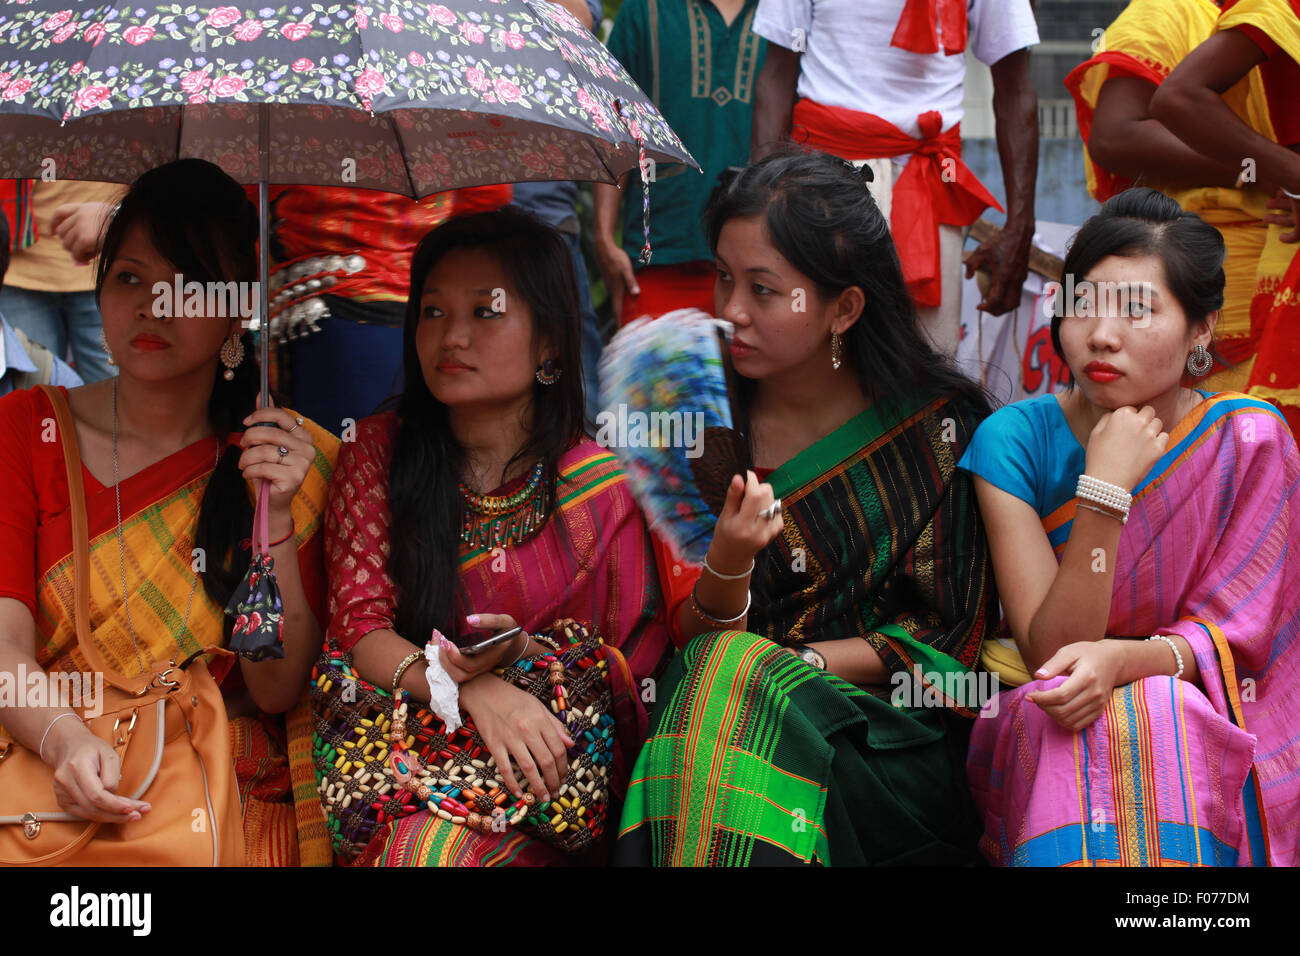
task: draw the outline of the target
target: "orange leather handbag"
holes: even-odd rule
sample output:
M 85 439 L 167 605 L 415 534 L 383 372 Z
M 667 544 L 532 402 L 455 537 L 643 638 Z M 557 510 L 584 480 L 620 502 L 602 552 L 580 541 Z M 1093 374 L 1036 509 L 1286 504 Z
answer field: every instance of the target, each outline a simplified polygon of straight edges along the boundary
M 46 387 L 62 440 L 72 512 L 76 634 L 79 648 L 91 668 L 105 677 L 101 714 L 84 722 L 94 734 L 114 748 L 121 761 L 120 795 L 149 801 L 152 809 L 138 822 L 115 824 L 88 821 L 60 809 L 53 792 L 53 769 L 36 754 L 0 732 L 0 865 L 135 866 L 188 866 L 243 865 L 244 844 L 239 797 L 235 783 L 229 724 L 221 694 L 202 657 L 160 665 L 151 672 L 130 678 L 113 670 L 96 647 L 89 626 L 87 513 L 75 427 L 62 392 Z M 206 648 L 204 654 L 229 654 L 220 648 Z

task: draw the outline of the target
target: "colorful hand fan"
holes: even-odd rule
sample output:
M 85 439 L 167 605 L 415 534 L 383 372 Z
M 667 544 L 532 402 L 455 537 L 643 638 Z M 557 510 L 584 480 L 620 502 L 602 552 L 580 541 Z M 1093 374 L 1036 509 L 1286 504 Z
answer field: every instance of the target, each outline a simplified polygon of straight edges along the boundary
M 640 318 L 620 330 L 605 349 L 599 365 L 601 411 L 597 417 L 597 442 L 619 456 L 634 494 L 653 531 L 672 545 L 678 556 L 697 564 L 704 559 L 732 476 L 748 468 L 748 445 L 736 429 L 729 383 L 734 378 L 725 341 L 731 325 L 694 309 L 677 310 L 656 319 Z

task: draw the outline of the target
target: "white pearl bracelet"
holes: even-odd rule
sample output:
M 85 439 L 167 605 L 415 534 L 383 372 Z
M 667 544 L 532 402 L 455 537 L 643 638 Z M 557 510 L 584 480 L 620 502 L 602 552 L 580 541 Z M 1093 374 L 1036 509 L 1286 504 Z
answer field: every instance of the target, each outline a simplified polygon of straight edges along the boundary
M 1133 496 L 1125 489 L 1120 486 L 1109 483 L 1085 474 L 1079 476 L 1076 488 L 1076 497 L 1082 501 L 1088 501 L 1114 512 L 1114 516 L 1126 524 Z
M 1181 678 L 1184 671 L 1184 663 L 1180 652 L 1176 644 L 1169 636 L 1163 635 L 1153 635 L 1147 640 L 1157 640 L 1165 642 L 1172 649 L 1176 659 L 1177 665 L 1177 672 L 1172 676 L 1176 679 Z

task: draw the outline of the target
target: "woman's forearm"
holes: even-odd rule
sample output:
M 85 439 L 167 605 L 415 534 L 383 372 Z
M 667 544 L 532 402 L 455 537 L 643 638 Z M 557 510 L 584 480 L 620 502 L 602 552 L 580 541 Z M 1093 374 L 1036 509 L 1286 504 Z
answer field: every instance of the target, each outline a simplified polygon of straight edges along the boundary
M 69 706 L 26 706 L 28 686 L 18 684 L 17 675 L 45 674 L 47 670 L 38 663 L 35 653 L 36 642 L 34 621 L 30 612 L 24 604 L 12 598 L 0 598 L 0 651 L 0 673 L 11 677 L 16 695 L 13 706 L 0 706 L 0 722 L 15 741 L 33 752 L 38 752 L 44 736 L 46 741 L 45 754 L 49 756 L 55 739 L 88 732 L 78 718 L 59 719 L 57 725 L 53 723 L 61 714 L 77 713 Z M 59 702 L 65 704 L 80 704 L 84 709 L 103 704 L 98 699 L 90 700 L 84 692 L 81 700 Z M 53 690 L 52 685 L 46 684 L 47 691 Z M 42 695 L 49 702 L 49 693 Z
M 818 651 L 826 661 L 827 671 L 855 685 L 888 685 L 890 673 L 888 668 L 874 647 L 865 640 L 846 639 L 816 642 L 806 645 Z
M 1122 642 L 1123 653 L 1120 685 L 1132 683 L 1148 677 L 1161 676 L 1171 676 L 1177 671 L 1177 659 L 1168 644 L 1162 640 L 1122 639 L 1110 638 Z M 1200 684 L 1200 673 L 1191 645 L 1180 635 L 1167 635 L 1179 649 L 1183 666 L 1182 680 L 1195 684 Z
M 1030 671 L 1034 671 L 1065 645 L 1081 641 L 1093 641 L 1104 639 L 1111 606 L 1115 560 L 1122 524 L 1116 519 L 1080 506 L 1076 512 L 1061 562 L 1046 596 L 1031 620 L 1027 634 L 1019 649 Z
M 720 578 L 705 569 L 698 579 L 692 596 L 681 607 L 679 622 L 681 631 L 688 642 L 700 634 L 720 630 L 718 626 L 709 623 L 695 608 L 712 618 L 729 621 L 724 626 L 728 629 L 745 630 L 747 626 L 747 615 L 731 621 L 745 609 L 749 600 L 750 574 L 731 580 Z M 740 574 L 745 568 L 739 564 L 733 568 L 725 565 L 716 569 L 725 574 Z M 717 559 L 709 557 L 710 566 Z

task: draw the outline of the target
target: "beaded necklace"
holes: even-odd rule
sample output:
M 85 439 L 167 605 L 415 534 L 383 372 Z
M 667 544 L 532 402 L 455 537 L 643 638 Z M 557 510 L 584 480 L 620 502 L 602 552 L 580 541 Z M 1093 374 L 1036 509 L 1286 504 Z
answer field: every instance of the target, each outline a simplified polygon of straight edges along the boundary
M 540 460 L 533 466 L 525 485 L 509 496 L 489 496 L 476 494 L 461 481 L 459 488 L 465 508 L 460 541 L 473 546 L 487 549 L 509 546 L 527 539 L 541 527 L 545 520 L 547 511 L 543 484 L 544 462 Z

